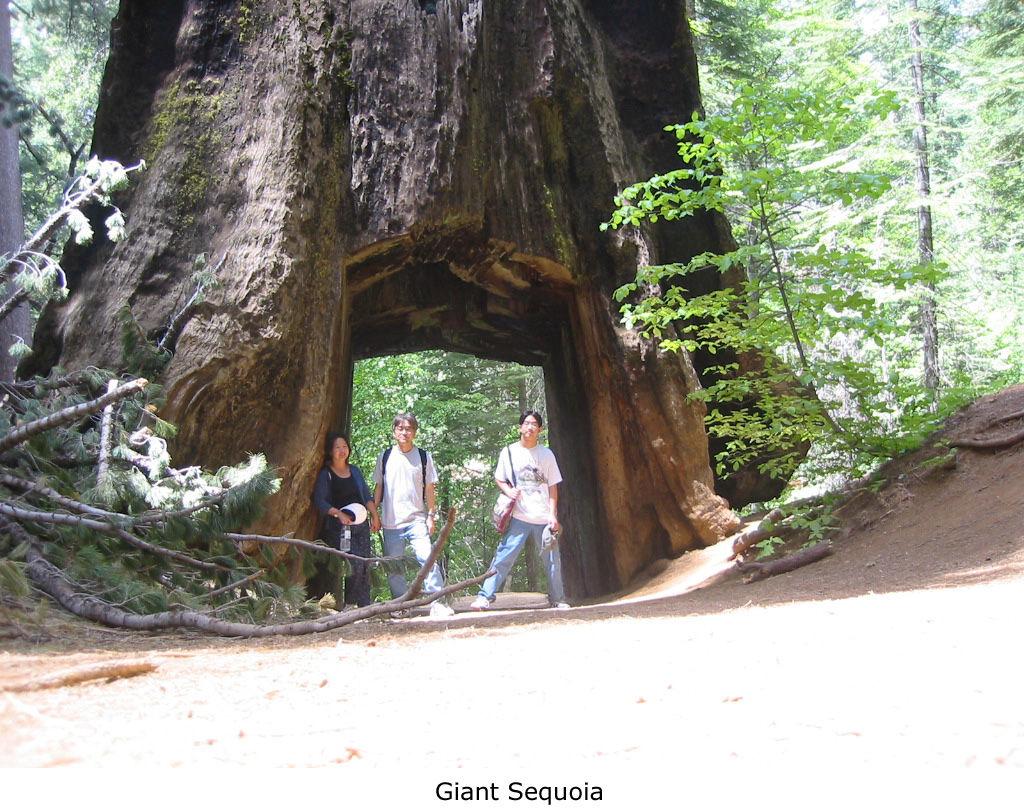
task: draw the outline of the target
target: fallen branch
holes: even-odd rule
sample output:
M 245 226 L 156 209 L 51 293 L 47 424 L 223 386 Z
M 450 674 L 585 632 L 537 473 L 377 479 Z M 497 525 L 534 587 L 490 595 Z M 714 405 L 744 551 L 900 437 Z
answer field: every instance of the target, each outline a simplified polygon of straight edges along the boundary
M 37 494 L 74 513 L 88 515 L 114 522 L 120 525 L 148 526 L 163 523 L 176 518 L 186 517 L 204 509 L 218 505 L 234 490 L 241 486 L 230 487 L 190 507 L 171 511 L 149 510 L 138 515 L 130 515 L 108 511 L 70 498 L 45 485 L 5 473 L 0 473 L 0 484 L 29 494 Z
M 264 576 L 266 572 L 262 568 L 240 580 L 233 582 L 209 592 L 206 596 L 211 597 L 217 596 L 231 591 L 237 588 L 242 587 Z
M 112 512 L 88 505 L 63 495 L 57 491 L 42 484 L 7 473 L 0 473 L 0 484 L 9 488 L 30 494 L 37 494 L 70 511 L 105 519 L 129 520 L 130 516 Z
M 113 403 L 139 392 L 148 384 L 147 380 L 140 378 L 123 385 L 112 391 L 92 400 L 63 409 L 46 417 L 28 423 L 12 430 L 0 439 L 0 453 L 5 451 L 45 431 L 63 424 L 74 422 L 86 415 L 100 411 L 109 404 Z
M 776 560 L 761 562 L 737 563 L 738 570 L 745 575 L 744 581 L 748 584 L 772 576 L 794 570 L 829 556 L 833 551 L 831 543 L 827 540 Z
M 438 539 L 432 546 L 431 551 L 418 573 L 405 594 L 405 598 L 415 598 L 419 593 L 426 578 L 436 562 L 447 543 L 454 524 L 457 511 L 452 506 L 447 513 L 445 525 L 439 534 Z
M 342 558 L 372 565 L 376 565 L 405 559 L 404 555 L 376 557 L 368 558 L 337 550 L 321 543 L 317 543 L 288 536 L 271 536 L 225 532 L 218 535 L 236 543 L 249 542 L 260 544 L 283 544 L 337 556 Z
M 24 254 L 41 251 L 48 241 L 65 223 L 72 212 L 98 194 L 105 181 L 104 177 L 91 180 L 76 196 L 67 195 L 63 206 L 58 211 L 51 215 L 35 233 L 11 258 L 8 262 L 12 263 L 21 258 Z
M 783 516 L 782 508 L 775 508 L 759 521 L 734 537 L 732 544 L 732 552 L 727 559 L 732 560 L 743 554 L 759 542 L 773 535 L 779 530 Z
M 20 381 L 0 383 L 0 390 L 7 391 L 20 398 L 27 394 L 33 393 L 37 388 L 44 391 L 48 391 L 91 384 L 93 377 L 87 371 L 81 371 L 50 379 L 35 379 Z
M 240 489 L 242 485 L 238 485 L 224 489 L 220 492 L 205 498 L 200 502 L 190 507 L 168 511 L 157 510 L 147 511 L 132 517 L 132 521 L 137 525 L 149 525 L 163 523 L 171 519 L 186 517 L 202 510 L 219 505 L 232 491 Z
M 411 600 L 407 599 L 407 594 L 394 599 L 319 619 L 279 625 L 254 625 L 224 621 L 190 610 L 173 611 L 144 615 L 134 614 L 93 597 L 77 593 L 66 581 L 62 572 L 43 557 L 36 542 L 19 526 L 14 525 L 27 542 L 28 576 L 39 588 L 52 597 L 65 609 L 79 616 L 107 626 L 138 630 L 153 630 L 190 628 L 224 636 L 250 638 L 292 635 L 304 635 L 332 630 L 365 619 L 388 614 L 396 610 L 424 606 L 438 599 L 482 582 L 494 573 L 492 569 L 477 577 L 447 586 L 433 593 Z
M 155 480 L 170 472 L 169 466 L 159 460 L 138 452 L 127 446 L 122 444 L 117 449 L 118 458 L 130 464 L 140 470 L 151 480 Z
M 114 411 L 113 403 L 109 403 L 103 408 L 101 422 L 99 442 L 99 453 L 96 477 L 97 485 L 101 487 L 105 484 L 109 474 L 113 415 Z M 107 395 L 115 392 L 117 388 L 116 379 L 110 379 L 107 386 Z
M 111 681 L 122 678 L 133 677 L 155 671 L 158 667 L 155 663 L 148 661 L 121 661 L 85 665 L 4 686 L 0 684 L 0 691 L 13 692 L 29 692 L 75 685 L 101 679 Z
M 92 529 L 117 538 L 141 550 L 197 568 L 212 571 L 231 571 L 230 567 L 215 563 L 211 563 L 196 559 L 182 553 L 150 543 L 139 538 L 124 529 L 106 522 L 76 515 L 28 510 L 0 500 L 0 513 L 19 522 L 28 522 L 76 527 Z

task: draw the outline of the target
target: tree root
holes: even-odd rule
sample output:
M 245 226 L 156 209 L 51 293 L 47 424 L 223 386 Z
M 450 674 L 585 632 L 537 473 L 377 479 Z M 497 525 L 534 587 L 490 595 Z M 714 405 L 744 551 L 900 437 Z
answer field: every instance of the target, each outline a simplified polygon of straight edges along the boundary
M 1024 440 L 1024 429 L 1004 437 L 992 439 L 959 439 L 951 440 L 948 444 L 952 447 L 982 450 L 993 449 L 1001 449 L 1012 446 Z

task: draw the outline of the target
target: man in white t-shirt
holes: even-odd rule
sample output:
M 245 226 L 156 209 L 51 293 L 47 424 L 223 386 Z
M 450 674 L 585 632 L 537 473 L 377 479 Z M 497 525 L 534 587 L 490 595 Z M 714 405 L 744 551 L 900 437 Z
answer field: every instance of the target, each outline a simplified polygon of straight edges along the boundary
M 566 608 L 557 538 L 560 528 L 557 516 L 558 486 L 562 479 L 554 454 L 538 442 L 544 419 L 538 412 L 529 409 L 520 416 L 520 441 L 505 448 L 500 455 L 495 472 L 495 480 L 501 491 L 515 502 L 510 522 L 498 546 L 491 567 L 497 572 L 484 582 L 478 596 L 471 605 L 472 609 L 481 610 L 489 608 L 495 599 L 495 595 L 507 578 L 526 542 L 532 539 L 541 549 L 548 576 L 548 596 L 551 607 Z
M 429 556 L 436 517 L 436 486 L 438 476 L 431 454 L 413 445 L 419 423 L 411 413 L 400 413 L 393 419 L 393 433 L 396 444 L 378 456 L 374 472 L 375 492 L 374 500 L 378 506 L 383 530 L 385 556 L 399 556 L 405 553 L 405 547 L 410 545 L 421 567 Z M 443 579 L 439 565 L 435 563 L 422 585 L 424 593 L 433 593 L 443 588 Z M 388 581 L 392 597 L 398 597 L 408 590 L 407 580 L 401 572 L 389 574 Z M 431 616 L 451 616 L 453 610 L 437 600 L 431 604 Z

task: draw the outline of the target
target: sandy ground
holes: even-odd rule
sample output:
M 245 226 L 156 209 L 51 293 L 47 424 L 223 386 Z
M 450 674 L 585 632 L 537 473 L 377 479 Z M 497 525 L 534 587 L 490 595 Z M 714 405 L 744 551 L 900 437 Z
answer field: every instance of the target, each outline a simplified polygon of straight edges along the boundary
M 9 643 L 0 656 L 0 689 L 86 662 L 147 659 L 159 667 L 140 677 L 21 693 L 0 690 L 0 765 L 122 768 L 333 766 L 351 798 L 372 783 L 374 795 L 420 806 L 551 806 L 542 799 L 513 801 L 507 783 L 576 785 L 590 794 L 575 806 L 630 807 L 667 799 L 686 806 L 701 789 L 727 807 L 741 793 L 789 796 L 809 779 L 829 778 L 832 807 L 874 785 L 879 774 L 903 775 L 885 791 L 891 798 L 901 784 L 916 803 L 955 775 L 977 780 L 971 790 L 987 790 L 986 806 L 1020 806 L 1024 796 L 1024 701 L 1019 613 L 1024 600 L 1024 444 L 996 453 L 961 452 L 956 470 L 937 471 L 908 463 L 887 488 L 847 509 L 834 556 L 806 568 L 747 586 L 739 580 L 693 589 L 727 554 L 722 546 L 683 556 L 618 601 L 567 610 L 514 610 L 358 624 L 326 635 L 284 640 L 236 641 L 182 634 L 125 634 L 69 622 L 65 639 L 42 646 Z M 440 801 L 436 785 L 449 780 L 465 787 L 495 783 L 497 799 Z M 1024 408 L 1024 390 L 1013 389 L 998 408 Z M 984 402 L 962 432 L 992 418 Z

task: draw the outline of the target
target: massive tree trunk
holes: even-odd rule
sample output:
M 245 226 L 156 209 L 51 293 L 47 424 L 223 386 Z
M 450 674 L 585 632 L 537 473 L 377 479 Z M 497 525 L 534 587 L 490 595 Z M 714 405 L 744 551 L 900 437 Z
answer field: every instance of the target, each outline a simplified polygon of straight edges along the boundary
M 267 0 L 149 2 L 122 0 L 101 95 L 94 149 L 106 157 L 151 163 L 126 205 L 129 239 L 115 247 L 100 244 L 66 257 L 74 290 L 65 304 L 48 309 L 37 336 L 38 366 L 118 362 L 117 308 L 128 303 L 144 328 L 157 335 L 192 292 L 189 269 L 197 252 L 223 259 L 219 285 L 193 313 L 166 373 L 166 417 L 181 426 L 176 455 L 213 464 L 237 461 L 245 451 L 265 450 L 285 479 L 264 529 L 309 530 L 308 501 L 324 433 L 349 421 L 353 362 L 363 357 L 429 348 L 446 348 L 545 368 L 554 449 L 563 468 L 563 544 L 568 591 L 578 598 L 620 588 L 652 560 L 716 541 L 738 524 L 727 503 L 715 494 L 701 405 L 686 398 L 700 383 L 688 356 L 664 354 L 621 326 L 610 292 L 633 276 L 638 261 L 683 260 L 730 238 L 721 221 L 707 216 L 645 234 L 603 235 L 598 230 L 615 192 L 629 181 L 675 166 L 674 144 L 661 127 L 689 118 L 699 105 L 696 66 L 681 3 L 664 0 L 440 0 L 435 7 L 410 0 Z

